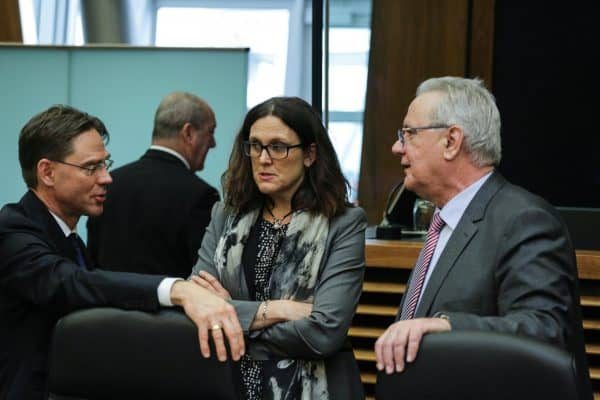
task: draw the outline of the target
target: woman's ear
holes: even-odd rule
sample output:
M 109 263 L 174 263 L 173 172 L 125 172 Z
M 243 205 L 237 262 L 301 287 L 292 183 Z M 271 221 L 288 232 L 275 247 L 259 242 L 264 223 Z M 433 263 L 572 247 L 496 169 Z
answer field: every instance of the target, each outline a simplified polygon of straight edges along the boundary
M 305 167 L 309 167 L 315 162 L 316 158 L 316 143 L 312 143 L 305 149 L 304 154 L 304 163 Z

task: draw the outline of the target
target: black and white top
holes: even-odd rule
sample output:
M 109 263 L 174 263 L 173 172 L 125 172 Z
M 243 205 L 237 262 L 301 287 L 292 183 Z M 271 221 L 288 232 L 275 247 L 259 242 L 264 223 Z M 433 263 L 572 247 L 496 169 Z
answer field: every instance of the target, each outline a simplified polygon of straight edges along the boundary
M 258 234 L 256 259 L 253 271 L 249 271 L 253 265 L 245 265 L 244 267 L 247 272 L 247 276 L 254 276 L 253 281 L 248 283 L 253 286 L 254 298 L 255 301 L 265 301 L 270 299 L 269 284 L 272 268 L 286 233 L 288 225 L 283 225 L 277 226 L 263 219 L 259 219 L 257 230 L 251 233 Z M 245 353 L 240 362 L 243 387 L 246 400 L 261 400 L 270 396 L 265 397 L 263 394 L 263 381 L 264 377 L 262 361 L 253 360 L 251 356 Z

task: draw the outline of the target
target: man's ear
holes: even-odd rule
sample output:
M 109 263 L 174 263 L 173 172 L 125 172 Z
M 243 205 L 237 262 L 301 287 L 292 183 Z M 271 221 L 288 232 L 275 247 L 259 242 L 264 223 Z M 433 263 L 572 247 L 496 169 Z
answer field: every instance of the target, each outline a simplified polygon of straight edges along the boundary
M 36 166 L 36 170 L 38 181 L 42 183 L 46 186 L 52 187 L 55 183 L 55 172 L 53 162 L 45 158 L 41 158 L 38 162 Z
M 180 135 L 181 135 L 185 143 L 189 143 L 192 141 L 195 134 L 194 132 L 194 128 L 192 124 L 188 122 L 186 122 L 183 126 L 180 131 Z
M 452 125 L 448 130 L 448 132 L 445 138 L 445 148 L 443 153 L 445 160 L 449 161 L 457 157 L 460 152 L 464 138 L 464 132 L 461 127 L 456 125 Z
M 304 154 L 304 163 L 305 167 L 309 167 L 315 162 L 316 158 L 316 143 L 312 143 L 305 149 Z

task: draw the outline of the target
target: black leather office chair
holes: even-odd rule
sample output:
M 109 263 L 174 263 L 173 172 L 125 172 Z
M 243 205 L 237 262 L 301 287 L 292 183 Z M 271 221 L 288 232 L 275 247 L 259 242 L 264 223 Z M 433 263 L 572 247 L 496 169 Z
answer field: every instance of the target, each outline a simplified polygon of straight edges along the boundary
M 75 312 L 61 319 L 56 326 L 50 353 L 49 384 L 52 399 L 178 399 L 211 400 L 216 399 L 231 400 L 240 398 L 236 368 L 233 362 L 220 363 L 217 359 L 213 348 L 210 359 L 204 359 L 200 353 L 197 330 L 194 324 L 182 313 L 175 310 L 167 310 L 154 314 L 108 308 L 99 308 Z
M 534 340 L 516 336 L 496 333 L 463 331 L 426 335 L 423 340 L 416 360 L 401 373 L 389 375 L 379 372 L 377 377 L 376 396 L 377 400 L 406 399 L 433 400 L 442 399 L 521 400 L 575 400 L 579 398 L 575 365 L 571 356 L 566 352 L 553 346 Z

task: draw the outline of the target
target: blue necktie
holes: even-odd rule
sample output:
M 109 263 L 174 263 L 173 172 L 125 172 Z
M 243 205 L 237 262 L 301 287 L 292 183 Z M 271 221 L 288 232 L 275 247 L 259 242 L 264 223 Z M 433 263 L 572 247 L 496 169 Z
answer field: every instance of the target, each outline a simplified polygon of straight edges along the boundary
M 75 233 L 71 233 L 68 237 L 71 243 L 74 248 L 76 257 L 77 264 L 83 268 L 87 268 L 87 267 L 80 242 L 78 235 Z

